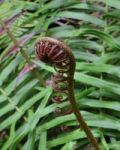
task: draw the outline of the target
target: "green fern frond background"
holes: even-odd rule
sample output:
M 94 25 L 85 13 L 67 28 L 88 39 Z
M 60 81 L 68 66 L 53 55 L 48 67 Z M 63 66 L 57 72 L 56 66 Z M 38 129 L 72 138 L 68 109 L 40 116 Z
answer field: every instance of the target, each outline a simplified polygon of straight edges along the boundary
M 37 69 L 42 77 L 46 80 L 49 78 L 54 71 L 52 67 L 40 62 L 35 61 L 34 42 L 41 36 L 47 36 L 56 38 L 62 40 L 71 47 L 76 59 L 75 86 L 75 92 L 76 100 L 83 116 L 95 135 L 102 150 L 120 150 L 120 33 L 120 0 L 63 0 L 36 0 L 32 1 L 16 0 L 6 0 L 0 4 L 0 17 L 4 22 L 11 18 L 17 14 L 22 13 L 9 27 L 10 31 L 13 33 L 17 40 L 20 40 L 23 36 L 33 32 L 38 32 L 40 33 L 35 35 L 22 46 L 28 55 L 33 63 L 37 65 Z M 58 107 L 63 111 L 69 109 L 69 102 L 64 101 L 60 104 L 53 103 L 51 100 L 52 93 L 52 89 L 43 87 L 34 74 L 30 72 L 26 74 L 17 82 L 18 76 L 26 64 L 26 61 L 19 51 L 5 57 L 5 54 L 15 45 L 6 32 L 2 33 L 3 28 L 0 25 L 0 96 L 0 149 L 3 150 L 54 150 L 86 150 L 90 145 L 83 131 L 76 128 L 77 124 L 74 114 L 62 115 L 54 113 Z M 67 126 L 75 129 L 68 131 L 61 131 L 61 126 Z

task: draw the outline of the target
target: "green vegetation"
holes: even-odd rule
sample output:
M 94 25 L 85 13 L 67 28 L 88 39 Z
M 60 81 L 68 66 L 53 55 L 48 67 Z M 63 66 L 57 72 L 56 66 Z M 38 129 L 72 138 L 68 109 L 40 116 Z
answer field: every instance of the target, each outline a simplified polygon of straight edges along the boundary
M 120 30 L 120 0 L 35 0 L 31 1 L 15 0 L 5 0 L 0 2 L 0 149 L 3 150 L 38 150 L 87 150 L 90 146 L 89 142 L 83 130 L 78 130 L 78 124 L 75 117 L 72 113 L 64 115 L 66 112 L 70 110 L 70 105 L 64 94 L 61 104 L 55 103 L 51 100 L 54 93 L 52 89 L 48 87 L 44 87 L 45 81 L 50 78 L 51 74 L 55 72 L 52 66 L 36 60 L 34 45 L 37 38 L 45 36 L 52 37 L 64 41 L 71 49 L 76 59 L 75 86 L 75 94 L 76 100 L 83 116 L 88 125 L 91 129 L 99 144 L 102 150 L 120 150 L 120 84 Z M 62 112 L 57 112 L 57 107 Z

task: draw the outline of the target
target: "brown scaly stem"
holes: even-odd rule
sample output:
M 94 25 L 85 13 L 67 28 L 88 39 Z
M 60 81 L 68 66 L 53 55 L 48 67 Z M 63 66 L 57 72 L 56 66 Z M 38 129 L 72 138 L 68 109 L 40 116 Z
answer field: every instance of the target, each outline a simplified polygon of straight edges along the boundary
M 96 140 L 87 124 L 81 114 L 78 108 L 75 100 L 74 91 L 74 81 L 73 83 L 75 68 L 75 60 L 73 55 L 71 55 L 73 54 L 69 52 L 70 60 L 71 60 L 71 64 L 69 69 L 68 80 L 68 95 L 71 106 L 74 113 L 79 123 L 79 124 L 82 128 L 86 134 L 90 142 L 94 148 L 96 150 L 100 150 L 100 149 Z
M 62 68 L 62 63 L 65 63 L 64 59 L 63 58 L 64 56 L 68 56 L 67 57 L 65 60 L 68 61 L 69 59 L 69 63 L 65 66 L 68 67 L 66 74 L 67 74 L 67 82 L 68 98 L 70 102 L 72 109 L 72 110 L 76 117 L 78 121 L 80 126 L 84 131 L 86 134 L 88 139 L 92 145 L 94 149 L 95 150 L 100 150 L 100 149 L 96 140 L 90 129 L 87 125 L 79 110 L 79 109 L 75 100 L 74 91 L 74 79 L 75 65 L 76 65 L 74 56 L 71 51 L 69 47 L 67 47 L 64 43 L 52 38 L 46 37 L 42 37 L 36 42 L 35 47 L 36 53 L 38 58 L 43 61 L 45 62 L 52 63 L 52 64 L 57 66 L 61 68 Z M 58 60 L 60 62 L 61 59 L 61 64 L 58 64 Z M 59 72 L 61 70 L 57 70 L 59 74 Z M 59 57 L 58 56 L 57 58 L 58 54 L 60 54 Z M 54 47 L 57 46 L 57 48 Z M 52 82 L 55 83 L 55 81 Z M 55 58 L 56 56 L 56 60 Z M 53 85 L 52 87 L 54 87 Z M 65 71 L 64 72 L 65 74 Z
M 12 33 L 9 29 L 9 27 L 8 29 L 2 20 L 1 18 L 0 20 L 0 24 L 2 25 L 3 29 L 5 29 L 8 35 L 13 42 L 16 47 L 20 48 L 20 51 L 22 55 L 28 64 L 32 64 L 32 63 L 27 54 L 23 49 L 23 47 L 21 47 L 14 35 Z M 45 86 L 45 84 L 43 79 L 39 73 L 39 72 L 35 67 L 33 71 L 32 69 L 32 71 L 35 75 L 36 76 L 40 83 L 41 84 L 44 86 Z

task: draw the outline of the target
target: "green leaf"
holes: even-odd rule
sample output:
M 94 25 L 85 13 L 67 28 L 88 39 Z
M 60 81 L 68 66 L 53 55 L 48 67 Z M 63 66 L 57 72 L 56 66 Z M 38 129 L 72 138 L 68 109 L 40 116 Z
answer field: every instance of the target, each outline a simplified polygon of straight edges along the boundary
M 103 27 L 104 25 L 104 21 L 103 21 L 100 19 L 99 19 L 96 17 L 83 13 L 70 11 L 64 11 L 57 14 L 57 16 L 61 18 L 68 18 L 81 20 L 92 23 L 99 26 Z
M 61 137 L 59 137 L 53 140 L 49 141 L 48 140 L 47 146 L 48 144 L 48 148 L 50 148 L 63 144 L 70 142 L 72 140 L 82 139 L 86 137 L 84 133 L 82 132 L 84 131 L 77 130 L 70 133 L 65 134 L 67 135 L 62 134 L 64 135 L 61 135 Z M 99 137 L 100 135 L 98 130 L 94 130 L 93 132 L 95 137 Z
M 48 133 L 44 132 L 40 134 L 42 135 L 40 137 L 38 150 L 46 150 L 47 144 L 46 145 L 47 141 L 47 134 Z
M 120 95 L 120 88 L 119 84 L 114 83 L 100 79 L 92 76 L 86 75 L 85 74 L 76 72 L 75 74 L 75 78 L 77 82 L 78 81 L 85 84 L 94 86 L 100 88 L 102 88 L 110 92 L 112 92 L 116 94 Z

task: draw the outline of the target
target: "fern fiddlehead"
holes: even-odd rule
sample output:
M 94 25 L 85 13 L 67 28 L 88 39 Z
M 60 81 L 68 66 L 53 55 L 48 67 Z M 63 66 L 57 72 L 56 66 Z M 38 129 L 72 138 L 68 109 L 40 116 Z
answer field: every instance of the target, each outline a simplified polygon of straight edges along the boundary
M 78 108 L 75 100 L 74 91 L 74 76 L 75 68 L 76 64 L 74 56 L 71 51 L 69 47 L 64 44 L 64 43 L 53 38 L 47 37 L 42 37 L 42 38 L 38 40 L 35 44 L 35 49 L 37 58 L 42 61 L 47 63 L 51 63 L 55 68 L 55 69 L 57 72 L 57 74 L 53 76 L 53 80 L 52 87 L 53 87 L 55 91 L 59 91 L 62 92 L 62 88 L 59 87 L 59 83 L 62 82 L 65 84 L 66 88 L 66 92 L 72 108 L 72 110 L 76 117 L 78 121 L 81 128 L 83 129 L 87 136 L 90 142 L 94 148 L 95 150 L 99 150 L 99 147 L 97 142 L 90 129 L 87 125 Z M 64 89 L 63 92 L 65 91 Z

